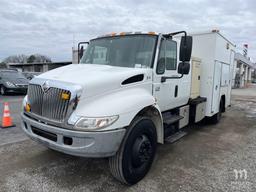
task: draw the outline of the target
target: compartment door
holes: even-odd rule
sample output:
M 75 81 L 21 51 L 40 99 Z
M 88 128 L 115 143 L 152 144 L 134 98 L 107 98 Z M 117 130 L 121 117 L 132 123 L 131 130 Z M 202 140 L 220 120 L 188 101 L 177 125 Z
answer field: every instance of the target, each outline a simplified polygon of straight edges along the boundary
M 199 95 L 200 97 L 200 87 L 201 65 L 201 60 L 197 58 L 192 58 L 192 71 L 191 69 L 192 74 L 191 81 L 192 81 L 191 86 L 191 90 L 190 97 L 193 99 L 198 97 Z
M 234 69 L 235 65 L 234 67 L 234 61 L 235 53 L 232 49 L 231 51 L 230 61 L 230 65 L 229 80 L 229 86 L 226 100 L 226 104 L 228 107 L 231 103 L 231 93 L 232 87 L 233 77 Z
M 214 71 L 213 84 L 212 99 L 211 108 L 211 112 L 215 114 L 215 113 L 219 112 L 219 103 L 221 80 L 221 67 L 222 63 L 218 61 L 215 61 Z

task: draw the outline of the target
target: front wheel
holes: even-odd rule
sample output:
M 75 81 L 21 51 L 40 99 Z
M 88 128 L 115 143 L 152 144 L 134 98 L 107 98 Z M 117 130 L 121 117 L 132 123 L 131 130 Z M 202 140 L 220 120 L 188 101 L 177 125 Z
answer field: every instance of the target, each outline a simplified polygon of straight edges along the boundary
M 131 185 L 136 183 L 143 179 L 148 172 L 152 164 L 156 152 L 157 140 L 157 135 L 155 126 L 151 119 L 146 117 L 139 117 L 134 121 L 128 129 L 124 139 L 118 151 L 115 156 L 109 158 L 110 171 L 115 178 L 123 183 Z

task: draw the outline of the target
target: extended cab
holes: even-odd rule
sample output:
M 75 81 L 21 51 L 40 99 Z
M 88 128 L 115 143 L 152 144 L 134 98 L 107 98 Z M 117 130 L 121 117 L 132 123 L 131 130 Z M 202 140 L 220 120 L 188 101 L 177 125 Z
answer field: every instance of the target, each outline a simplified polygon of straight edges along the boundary
M 126 184 L 134 184 L 141 180 L 148 172 L 154 159 L 158 143 L 171 142 L 185 135 L 187 127 L 199 122 L 206 117 L 216 123 L 220 120 L 221 114 L 230 103 L 231 76 L 233 67 L 233 54 L 234 46 L 218 32 L 212 32 L 188 36 L 185 31 L 166 34 L 146 33 L 128 33 L 112 34 L 92 39 L 85 50 L 81 49 L 79 56 L 80 64 L 74 64 L 49 71 L 34 78 L 30 81 L 28 93 L 23 102 L 22 127 L 25 133 L 34 140 L 52 149 L 72 155 L 88 157 L 109 157 L 110 170 L 117 179 Z

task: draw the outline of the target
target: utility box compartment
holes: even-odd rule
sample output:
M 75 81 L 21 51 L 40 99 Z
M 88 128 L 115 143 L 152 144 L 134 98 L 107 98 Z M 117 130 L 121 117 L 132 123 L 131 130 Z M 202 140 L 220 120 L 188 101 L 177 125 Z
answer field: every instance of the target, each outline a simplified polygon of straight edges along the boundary
M 200 86 L 201 70 L 201 60 L 199 58 L 193 57 L 192 56 L 191 73 L 191 89 L 190 98 L 192 99 L 196 98 L 200 96 Z
M 197 123 L 202 120 L 205 116 L 206 105 L 207 99 L 203 97 L 197 97 L 197 98 L 190 101 L 190 113 L 189 111 L 190 115 L 189 122 L 192 123 Z
M 201 62 L 200 63 L 201 72 L 200 77 L 200 81 L 196 80 L 196 76 L 198 76 L 198 72 L 196 66 L 200 64 L 195 64 L 192 57 L 192 73 L 191 98 L 196 98 L 198 90 L 197 83 L 200 82 L 200 97 L 203 97 L 207 99 L 205 109 L 205 115 L 209 117 L 214 115 L 219 112 L 220 99 L 224 96 L 225 98 L 224 102 L 226 107 L 230 102 L 230 92 L 232 84 L 232 74 L 234 62 L 234 58 L 232 54 L 235 50 L 235 45 L 217 31 L 202 33 L 190 34 L 193 38 L 192 56 L 193 57 L 200 58 Z
M 179 115 L 183 117 L 179 122 L 179 128 L 182 128 L 186 126 L 187 124 L 188 126 L 189 120 L 189 116 L 190 112 L 189 114 L 190 109 L 189 105 L 185 105 L 187 106 L 184 106 L 180 108 L 179 109 Z
M 203 103 L 199 103 L 196 107 L 195 124 L 196 123 L 202 120 L 205 116 L 205 110 L 206 102 L 201 102 Z

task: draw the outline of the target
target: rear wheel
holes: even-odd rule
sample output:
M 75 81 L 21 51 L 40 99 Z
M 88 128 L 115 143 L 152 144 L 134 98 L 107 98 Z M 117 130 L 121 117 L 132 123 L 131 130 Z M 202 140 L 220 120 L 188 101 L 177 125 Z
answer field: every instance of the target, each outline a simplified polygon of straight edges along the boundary
M 220 120 L 222 116 L 222 112 L 223 102 L 221 99 L 219 107 L 219 112 L 215 114 L 215 115 L 210 118 L 211 123 L 215 124 L 219 123 Z
M 132 124 L 128 129 L 125 137 L 120 147 L 120 148 L 115 156 L 109 158 L 110 171 L 115 178 L 123 183 L 131 185 L 136 183 L 143 179 L 148 172 L 152 164 L 155 155 L 157 143 L 157 135 L 155 126 L 151 119 L 146 117 L 138 117 Z
M 2 84 L 0 87 L 0 91 L 1 95 L 5 95 L 6 93 L 6 89 Z

